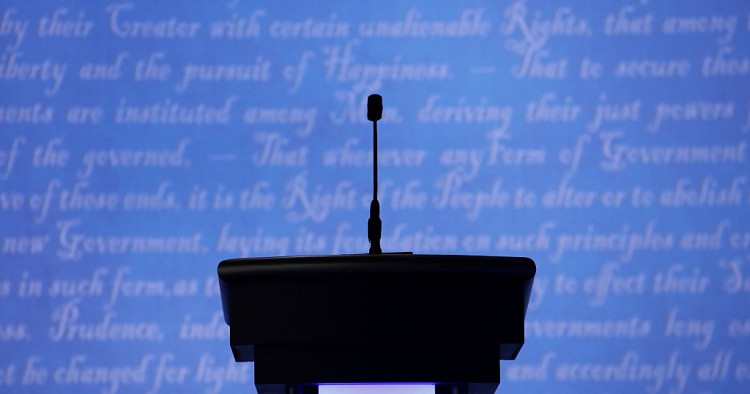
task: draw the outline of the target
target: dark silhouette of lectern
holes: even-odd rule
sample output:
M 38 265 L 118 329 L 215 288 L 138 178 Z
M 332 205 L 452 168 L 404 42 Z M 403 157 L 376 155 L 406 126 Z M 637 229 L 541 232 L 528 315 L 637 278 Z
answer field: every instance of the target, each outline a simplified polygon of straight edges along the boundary
M 536 268 L 529 258 L 445 255 L 382 254 L 380 250 L 381 226 L 375 180 L 375 191 L 368 221 L 368 234 L 371 244 L 370 254 L 292 257 L 241 258 L 222 261 L 218 267 L 224 318 L 230 329 L 230 344 L 236 361 L 255 361 L 255 385 L 260 394 L 317 394 L 319 384 L 394 383 L 434 383 L 436 394 L 493 394 L 500 381 L 499 360 L 515 359 L 524 342 L 524 319 Z M 374 150 L 377 145 L 376 121 L 381 117 L 371 111 L 368 99 L 368 118 L 374 122 Z
M 230 327 L 230 343 L 236 361 L 255 361 L 255 381 L 259 394 L 305 392 L 314 392 L 320 383 L 390 383 L 407 382 L 436 384 L 436 392 L 493 394 L 499 383 L 499 360 L 515 359 L 524 342 L 524 319 L 535 271 L 534 262 L 528 258 L 442 255 L 382 254 L 233 259 L 222 261 L 218 268 L 225 320 Z

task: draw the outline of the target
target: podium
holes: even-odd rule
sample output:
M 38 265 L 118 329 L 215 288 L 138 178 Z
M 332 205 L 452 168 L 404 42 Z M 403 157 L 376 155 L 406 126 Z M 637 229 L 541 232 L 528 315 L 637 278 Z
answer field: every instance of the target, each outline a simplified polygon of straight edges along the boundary
M 434 384 L 436 394 L 493 394 L 500 381 L 500 360 L 514 360 L 524 343 L 524 321 L 536 267 L 531 259 L 519 257 L 460 256 L 455 255 L 396 254 L 250 258 L 224 260 L 217 266 L 225 321 L 230 327 L 230 344 L 235 361 L 255 361 L 255 382 L 259 394 L 294 393 L 316 394 L 320 384 L 393 383 L 413 383 Z

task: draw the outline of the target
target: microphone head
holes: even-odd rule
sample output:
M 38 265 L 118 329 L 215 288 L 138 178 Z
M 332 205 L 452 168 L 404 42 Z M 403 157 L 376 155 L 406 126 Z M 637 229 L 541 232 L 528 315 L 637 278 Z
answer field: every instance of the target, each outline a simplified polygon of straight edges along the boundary
M 380 120 L 382 116 L 383 107 L 382 102 L 382 96 L 377 94 L 373 94 L 368 96 L 367 107 L 367 119 L 374 122 Z

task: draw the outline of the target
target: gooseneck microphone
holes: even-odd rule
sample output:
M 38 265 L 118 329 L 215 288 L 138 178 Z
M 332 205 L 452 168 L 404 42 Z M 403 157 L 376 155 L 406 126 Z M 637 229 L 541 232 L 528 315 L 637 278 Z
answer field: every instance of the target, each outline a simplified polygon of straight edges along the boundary
M 370 207 L 370 216 L 368 220 L 368 239 L 370 243 L 369 254 L 381 254 L 382 250 L 380 244 L 382 228 L 382 222 L 380 218 L 380 210 L 379 203 L 377 199 L 378 189 L 378 163 L 377 140 L 377 121 L 381 119 L 383 107 L 382 102 L 382 96 L 375 94 L 368 96 L 367 107 L 367 119 L 373 122 L 373 196 Z

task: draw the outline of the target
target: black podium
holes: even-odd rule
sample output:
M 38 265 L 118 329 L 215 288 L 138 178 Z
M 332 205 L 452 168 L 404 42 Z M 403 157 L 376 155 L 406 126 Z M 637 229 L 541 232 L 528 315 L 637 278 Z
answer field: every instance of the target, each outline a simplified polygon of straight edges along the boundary
M 434 383 L 436 393 L 493 394 L 500 381 L 499 360 L 515 359 L 524 342 L 524 319 L 536 268 L 532 259 L 517 257 L 391 254 L 292 257 L 244 258 L 221 261 L 218 268 L 224 316 L 230 327 L 230 344 L 236 361 L 255 361 L 255 384 L 260 394 L 281 393 L 317 393 L 319 383 Z

